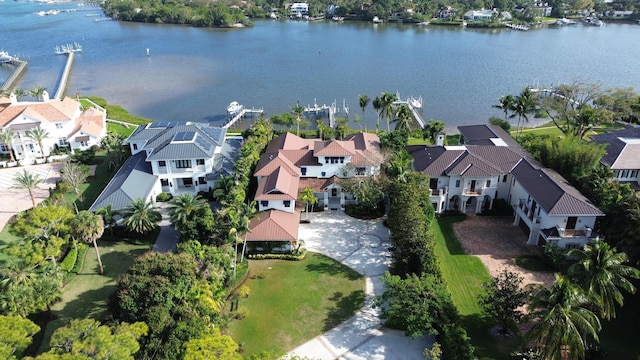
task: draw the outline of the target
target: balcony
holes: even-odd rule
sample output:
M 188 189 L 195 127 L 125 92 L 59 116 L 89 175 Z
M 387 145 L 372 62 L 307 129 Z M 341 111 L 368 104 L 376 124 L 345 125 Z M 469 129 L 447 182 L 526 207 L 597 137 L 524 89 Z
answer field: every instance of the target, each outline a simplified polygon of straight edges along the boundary
M 476 186 L 475 188 L 465 187 L 463 188 L 462 193 L 463 195 L 468 196 L 482 196 L 487 195 L 491 196 L 495 193 L 496 187 L 488 187 Z
M 429 196 L 432 197 L 445 197 L 448 192 L 448 187 L 443 188 L 445 189 L 429 189 Z
M 588 227 L 581 229 L 566 229 L 556 226 L 551 228 L 542 230 L 541 233 L 544 239 L 549 242 L 557 242 L 560 240 L 568 240 L 579 241 L 583 242 L 592 239 L 600 237 L 592 228 Z
M 531 224 L 539 224 L 541 220 L 539 216 L 535 216 L 534 211 L 531 210 L 528 206 L 525 200 L 526 199 L 520 199 L 519 202 L 517 209 L 521 216 L 521 218 L 527 218 Z

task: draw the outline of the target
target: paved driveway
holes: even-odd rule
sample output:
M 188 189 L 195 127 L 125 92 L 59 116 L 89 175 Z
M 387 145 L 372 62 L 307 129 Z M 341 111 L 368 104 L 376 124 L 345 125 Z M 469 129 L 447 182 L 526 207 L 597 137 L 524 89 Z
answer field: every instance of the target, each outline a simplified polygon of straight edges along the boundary
M 381 221 L 364 221 L 351 218 L 340 211 L 313 213 L 310 224 L 300 224 L 299 238 L 303 240 L 308 250 L 321 253 L 333 258 L 354 269 L 365 277 L 366 285 L 365 306 L 354 316 L 338 326 L 294 349 L 291 354 L 309 357 L 315 359 L 383 359 L 422 360 L 424 347 L 430 347 L 433 342 L 432 337 L 425 337 L 413 340 L 407 337 L 400 331 L 383 328 L 378 318 L 379 310 L 372 307 L 372 298 L 383 293 L 383 286 L 380 277 L 387 270 L 391 260 L 388 250 L 389 242 L 388 230 L 383 226 Z

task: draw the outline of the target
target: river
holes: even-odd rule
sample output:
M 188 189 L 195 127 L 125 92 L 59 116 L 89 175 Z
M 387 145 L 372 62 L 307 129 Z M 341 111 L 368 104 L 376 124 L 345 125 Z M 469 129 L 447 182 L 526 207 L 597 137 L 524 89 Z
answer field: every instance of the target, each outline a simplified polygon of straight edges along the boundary
M 99 9 L 74 3 L 49 5 L 28 2 L 0 1 L 0 49 L 20 56 L 29 62 L 28 70 L 18 86 L 24 89 L 43 86 L 53 93 L 65 61 L 64 56 L 54 55 L 54 46 L 77 42 L 85 49 L 77 56 L 66 95 L 97 95 L 126 108 L 132 113 L 160 121 L 222 121 L 228 104 L 235 100 L 246 106 L 264 108 L 267 115 L 288 112 L 292 105 L 347 103 L 351 117 L 362 114 L 358 104 L 358 94 L 366 94 L 372 98 L 385 90 L 399 93 L 402 98 L 423 96 L 423 117 L 444 120 L 450 129 L 460 125 L 486 122 L 490 116 L 503 116 L 502 112 L 492 107 L 502 95 L 518 93 L 529 84 L 547 85 L 572 82 L 600 83 L 605 87 L 638 87 L 640 83 L 640 47 L 636 46 L 640 26 L 633 24 L 609 24 L 600 28 L 577 25 L 561 27 L 551 26 L 523 32 L 508 30 L 480 30 L 444 27 L 388 24 L 278 21 L 256 21 L 253 28 L 227 30 L 95 20 L 104 18 Z M 54 8 L 78 10 L 49 16 L 36 16 L 35 12 Z M 370 104 L 365 114 L 366 123 L 374 124 L 374 111 Z M 7 65 L 0 67 L 0 76 L 6 78 L 12 69 Z

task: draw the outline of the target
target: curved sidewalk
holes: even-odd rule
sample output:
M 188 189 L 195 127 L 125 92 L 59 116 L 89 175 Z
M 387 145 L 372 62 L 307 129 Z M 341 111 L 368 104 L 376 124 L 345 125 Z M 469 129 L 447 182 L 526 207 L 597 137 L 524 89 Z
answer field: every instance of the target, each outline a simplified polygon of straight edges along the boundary
M 310 251 L 318 252 L 337 260 L 352 268 L 365 277 L 365 305 L 355 315 L 343 323 L 292 350 L 290 354 L 323 360 L 336 359 L 381 359 L 424 360 L 423 349 L 432 345 L 433 341 L 432 337 L 424 337 L 417 339 L 406 338 L 402 331 L 383 328 L 379 320 L 379 310 L 373 307 L 373 297 L 383 294 L 384 289 L 380 278 L 388 268 L 391 260 L 388 248 L 390 244 L 388 230 L 383 226 L 381 221 L 365 221 L 352 218 L 341 212 L 334 211 L 311 214 L 311 223 L 299 225 L 299 238 L 304 240 L 306 248 Z

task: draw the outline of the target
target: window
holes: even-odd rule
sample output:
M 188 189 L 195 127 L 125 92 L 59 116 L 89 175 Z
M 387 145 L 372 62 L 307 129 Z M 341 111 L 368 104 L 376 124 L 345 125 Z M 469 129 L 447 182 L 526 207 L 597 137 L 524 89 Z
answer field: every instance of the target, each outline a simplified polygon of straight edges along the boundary
M 161 186 L 165 187 L 170 185 L 169 184 L 169 183 L 168 179 L 163 179 L 159 180 L 161 181 Z
M 166 161 L 159 161 L 159 164 L 158 162 L 159 167 L 166 167 Z
M 1 144 L 0 145 L 0 151 L 4 152 L 8 152 L 8 150 L 7 146 L 3 143 Z
M 301 174 L 302 176 L 306 176 L 307 170 L 307 168 L 305 167 L 301 167 Z
M 86 141 L 81 141 L 80 145 L 85 147 L 88 146 L 88 142 Z
M 268 201 L 260 201 L 260 205 L 263 207 L 267 207 L 268 205 Z
M 360 167 L 356 169 L 356 176 L 365 176 L 366 174 L 366 168 L 364 167 Z
M 459 180 L 456 180 L 455 187 L 458 188 L 459 188 L 461 184 L 461 180 L 457 179 Z
M 61 146 L 65 146 L 69 143 L 67 143 L 67 138 L 65 137 L 60 137 L 58 140 L 58 144 Z
M 614 177 L 616 178 L 620 177 L 619 174 L 620 176 L 620 172 L 619 170 L 615 170 L 614 173 Z
M 622 173 L 621 178 L 627 178 L 628 176 L 628 170 L 623 170 Z
M 193 185 L 193 179 L 189 178 L 183 178 L 182 181 L 183 179 L 183 184 L 185 187 L 189 187 Z
M 506 184 L 507 180 L 507 176 L 506 173 L 503 177 L 503 182 L 505 182 Z
M 291 206 L 291 201 L 289 200 L 285 200 L 283 201 L 284 207 L 288 207 L 287 208 Z
M 489 188 L 491 185 L 491 180 L 486 180 L 486 184 L 485 187 Z
M 577 249 L 581 248 L 581 244 L 579 243 L 568 243 L 566 244 L 565 245 L 565 249 L 569 250 L 570 249 Z
M 61 123 L 56 123 L 55 125 L 56 129 L 61 129 L 63 128 L 63 124 Z
M 630 176 L 632 178 L 636 178 L 638 174 L 638 170 L 632 170 Z
M 326 176 L 326 172 L 322 171 L 324 172 L 321 172 L 321 176 L 323 177 Z
M 202 186 L 202 184 L 206 184 L 206 180 L 205 177 L 200 177 L 199 176 L 198 181 Z
M 134 143 L 133 146 L 133 150 L 138 150 L 138 145 Z
M 35 148 L 33 144 L 28 144 L 29 150 L 30 152 L 34 152 L 35 150 Z
M 176 165 L 176 168 L 180 169 L 183 168 L 190 168 L 191 166 L 191 161 L 189 160 L 177 160 L 175 161 Z
M 204 165 L 205 163 L 204 159 L 197 159 L 196 162 L 197 165 Z

